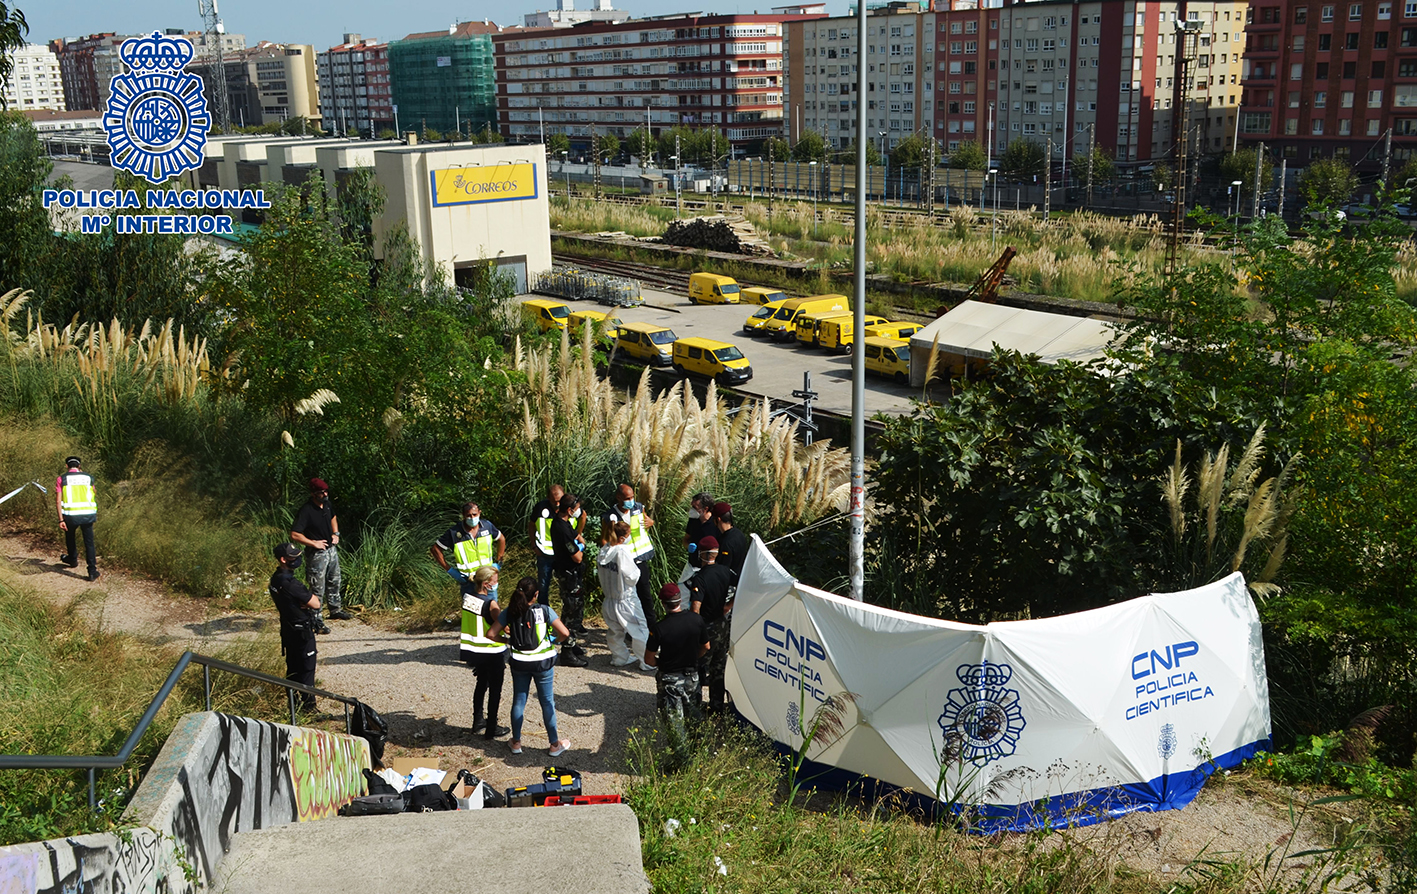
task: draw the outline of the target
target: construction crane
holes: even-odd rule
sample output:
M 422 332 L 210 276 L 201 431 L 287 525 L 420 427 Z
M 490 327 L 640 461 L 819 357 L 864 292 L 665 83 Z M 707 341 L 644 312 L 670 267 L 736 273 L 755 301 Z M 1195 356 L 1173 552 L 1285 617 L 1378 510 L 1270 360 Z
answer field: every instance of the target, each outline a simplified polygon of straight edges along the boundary
M 213 53 L 208 60 L 208 80 L 214 107 L 211 111 L 213 128 L 216 132 L 229 133 L 231 126 L 227 82 L 224 61 L 224 25 L 219 14 L 217 0 L 198 0 L 199 12 L 202 18 L 209 51 Z
M 1017 253 L 1014 247 L 1010 246 L 1005 248 L 1000 256 L 993 265 L 980 276 L 973 285 L 964 300 L 974 300 L 988 303 L 992 303 L 997 299 L 998 289 L 1002 282 L 1011 261 Z

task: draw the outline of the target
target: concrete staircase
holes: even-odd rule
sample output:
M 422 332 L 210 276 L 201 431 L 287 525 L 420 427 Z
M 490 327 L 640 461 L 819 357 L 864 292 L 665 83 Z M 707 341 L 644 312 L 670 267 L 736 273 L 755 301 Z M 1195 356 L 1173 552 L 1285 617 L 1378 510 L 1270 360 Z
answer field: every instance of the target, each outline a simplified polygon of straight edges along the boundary
M 512 808 L 363 817 L 339 817 L 236 834 L 209 890 L 232 894 L 264 894 L 281 891 L 322 894 L 456 890 L 549 894 L 643 894 L 651 889 L 642 867 L 637 819 L 626 805 L 588 805 L 544 808 Z

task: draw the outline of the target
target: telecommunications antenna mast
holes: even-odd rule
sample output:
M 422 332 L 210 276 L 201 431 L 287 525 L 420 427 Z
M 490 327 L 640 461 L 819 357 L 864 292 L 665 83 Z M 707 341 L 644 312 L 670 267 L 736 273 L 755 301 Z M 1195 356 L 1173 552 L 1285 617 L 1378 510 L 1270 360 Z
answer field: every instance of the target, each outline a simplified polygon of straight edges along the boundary
M 219 14 L 217 0 L 198 0 L 199 12 L 203 21 L 208 49 L 213 54 L 208 56 L 208 77 L 213 103 L 213 130 L 222 133 L 229 133 L 231 126 L 224 61 L 224 25 Z

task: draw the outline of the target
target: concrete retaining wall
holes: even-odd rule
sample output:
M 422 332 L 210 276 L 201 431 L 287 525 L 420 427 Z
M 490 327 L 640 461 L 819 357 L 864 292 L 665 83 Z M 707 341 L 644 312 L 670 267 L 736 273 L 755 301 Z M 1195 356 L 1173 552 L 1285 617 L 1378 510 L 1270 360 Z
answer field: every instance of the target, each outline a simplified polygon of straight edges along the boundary
M 365 791 L 362 770 L 371 766 L 367 741 L 360 738 L 210 712 L 185 715 L 169 737 L 128 808 L 125 819 L 135 827 L 121 832 L 96 834 L 0 848 L 0 894 L 43 894 L 153 891 L 194 892 L 210 884 L 236 833 L 334 816 L 339 807 Z

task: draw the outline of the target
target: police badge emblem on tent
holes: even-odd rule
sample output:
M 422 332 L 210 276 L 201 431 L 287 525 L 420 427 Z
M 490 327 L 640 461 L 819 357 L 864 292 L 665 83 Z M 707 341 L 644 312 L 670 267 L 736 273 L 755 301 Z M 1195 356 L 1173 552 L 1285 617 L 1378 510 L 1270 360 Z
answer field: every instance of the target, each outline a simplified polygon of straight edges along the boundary
M 111 78 L 110 94 L 103 119 L 112 165 L 158 185 L 173 177 L 202 165 L 206 137 L 211 125 L 201 78 L 183 70 L 194 54 L 192 44 L 184 38 L 153 32 L 151 36 L 124 41 L 119 55 L 130 71 Z

